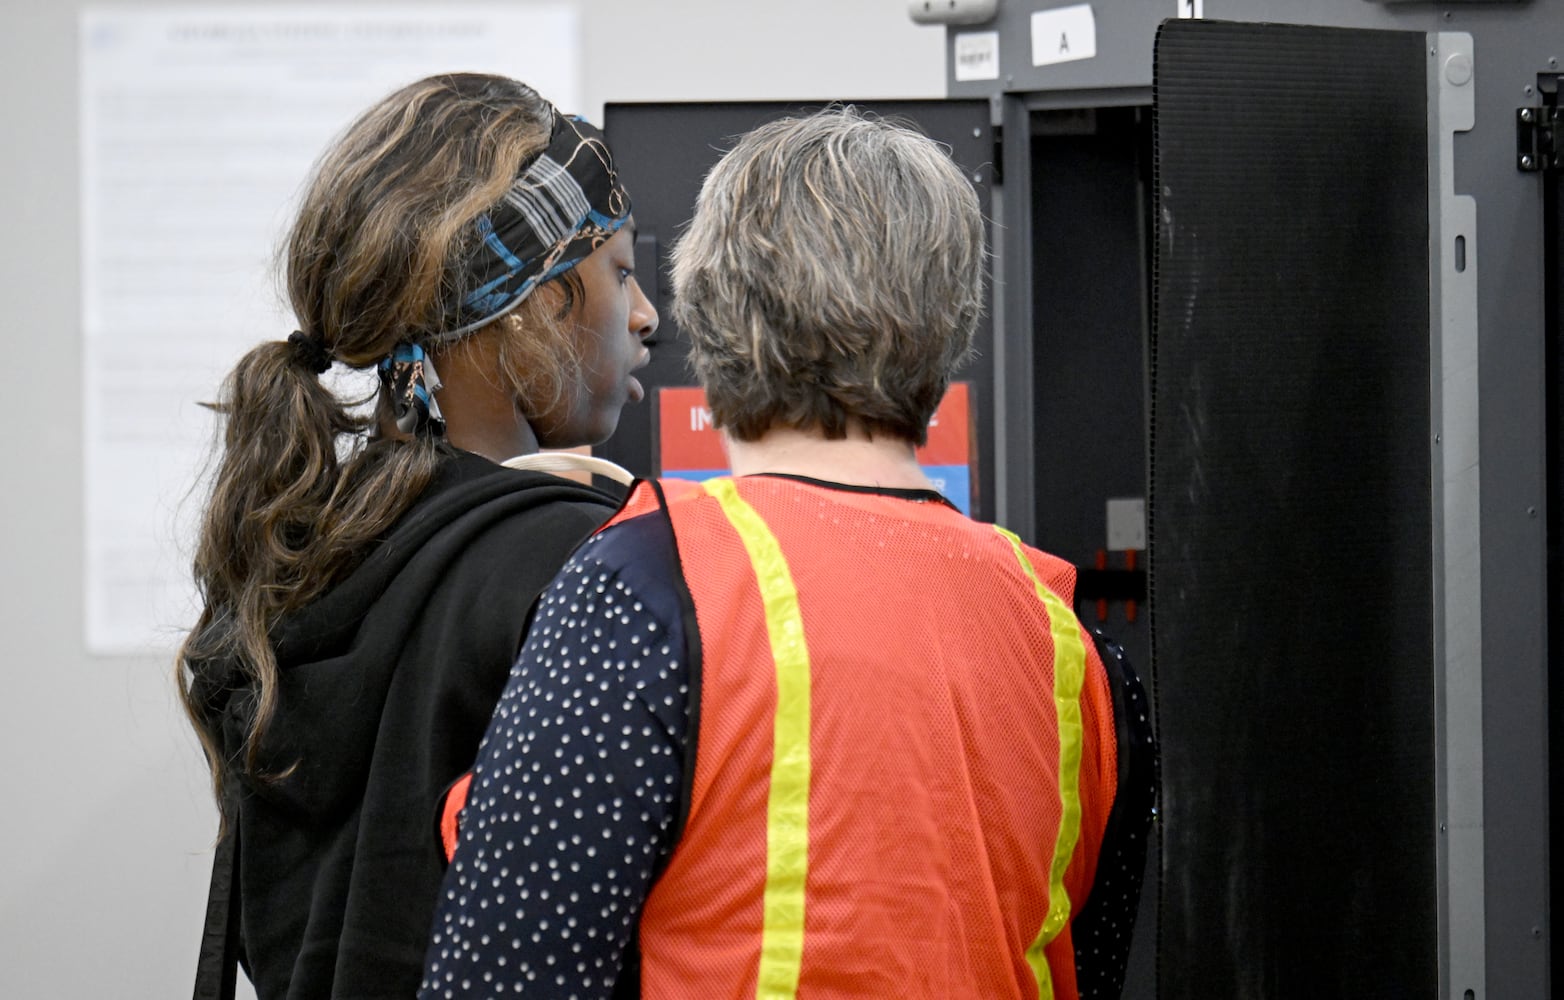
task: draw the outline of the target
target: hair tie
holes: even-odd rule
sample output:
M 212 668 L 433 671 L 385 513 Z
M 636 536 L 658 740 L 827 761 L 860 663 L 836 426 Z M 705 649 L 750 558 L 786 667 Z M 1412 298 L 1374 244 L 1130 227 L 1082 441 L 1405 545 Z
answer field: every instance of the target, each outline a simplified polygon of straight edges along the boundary
M 321 340 L 297 330 L 289 335 L 288 342 L 292 347 L 294 360 L 317 375 L 324 373 L 333 365 L 331 354 Z

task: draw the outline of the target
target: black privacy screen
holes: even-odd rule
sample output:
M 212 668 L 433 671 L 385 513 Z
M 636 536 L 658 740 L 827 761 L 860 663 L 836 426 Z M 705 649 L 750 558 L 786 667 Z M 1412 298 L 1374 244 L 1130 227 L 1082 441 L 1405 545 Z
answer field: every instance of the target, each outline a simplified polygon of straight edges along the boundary
M 1164 784 L 1158 992 L 1162 1000 L 1434 997 L 1437 986 L 1426 47 L 1423 34 L 1179 20 L 1162 26 L 1155 55 L 1157 260 L 1151 382 L 1151 609 Z

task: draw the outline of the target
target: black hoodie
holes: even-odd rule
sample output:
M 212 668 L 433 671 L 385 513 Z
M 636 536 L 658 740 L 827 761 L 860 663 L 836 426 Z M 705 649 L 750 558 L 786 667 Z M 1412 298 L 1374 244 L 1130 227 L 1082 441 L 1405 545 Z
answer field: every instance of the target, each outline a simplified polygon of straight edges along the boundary
M 258 758 L 263 771 L 288 775 L 275 783 L 243 781 L 237 817 L 244 964 L 261 998 L 409 998 L 417 991 L 443 864 L 434 831 L 437 801 L 449 783 L 470 766 L 519 646 L 529 608 L 575 546 L 612 513 L 617 500 L 604 492 L 547 474 L 504 469 L 474 455 L 459 453 L 446 461 L 436 481 L 351 575 L 313 604 L 287 617 L 274 632 L 279 666 L 278 704 Z M 254 692 L 242 686 L 221 699 L 224 747 L 231 760 L 240 750 Z M 220 668 L 207 676 L 238 676 Z

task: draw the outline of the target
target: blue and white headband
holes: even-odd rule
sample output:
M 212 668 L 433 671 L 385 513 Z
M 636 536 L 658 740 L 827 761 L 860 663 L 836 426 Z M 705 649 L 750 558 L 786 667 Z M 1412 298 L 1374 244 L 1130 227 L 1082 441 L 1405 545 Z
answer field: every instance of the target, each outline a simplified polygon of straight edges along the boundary
M 613 236 L 628 221 L 632 202 L 620 182 L 602 133 L 582 118 L 556 113 L 548 147 L 528 165 L 498 204 L 474 222 L 481 242 L 464 272 L 464 286 L 454 300 L 440 331 L 428 343 L 452 341 L 512 310 L 540 284 L 569 270 Z
M 516 308 L 537 286 L 572 269 L 620 230 L 629 218 L 632 202 L 619 180 L 602 133 L 580 117 L 563 115 L 555 110 L 549 145 L 523 170 L 498 204 L 474 221 L 479 241 L 463 271 L 461 284 L 443 318 L 440 331 L 423 339 L 421 345 L 401 345 L 380 363 L 381 376 L 394 406 L 397 423 L 405 431 L 444 430 L 433 396 L 438 387 L 431 367 L 422 347 L 457 340 Z

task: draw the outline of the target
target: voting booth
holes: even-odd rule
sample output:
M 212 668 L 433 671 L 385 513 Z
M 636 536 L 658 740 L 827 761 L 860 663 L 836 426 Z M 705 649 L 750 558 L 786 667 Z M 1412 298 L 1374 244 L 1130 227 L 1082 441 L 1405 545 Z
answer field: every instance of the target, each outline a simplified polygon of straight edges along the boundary
M 911 3 L 911 15 L 947 31 L 948 101 L 853 103 L 911 121 L 945 144 L 981 192 L 995 258 L 990 308 L 956 402 L 940 418 L 961 424 L 934 466 L 966 487 L 967 507 L 1082 568 L 1081 618 L 1121 640 L 1153 687 L 1162 756 L 1161 812 L 1125 996 L 1175 998 L 1438 997 L 1456 1000 L 1549 995 L 1559 938 L 1549 920 L 1561 894 L 1548 860 L 1559 839 L 1561 698 L 1548 681 L 1559 658 L 1561 501 L 1560 184 L 1564 11 L 1543 3 L 1428 3 L 1361 0 L 1123 0 L 1098 3 Z M 667 315 L 666 251 L 690 214 L 701 177 L 738 133 L 805 104 L 609 105 L 605 126 L 637 199 L 640 281 L 665 312 L 646 386 L 658 405 L 629 411 L 605 453 L 639 473 L 701 476 L 718 470 L 679 332 Z

